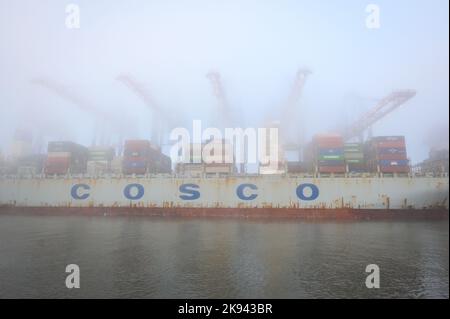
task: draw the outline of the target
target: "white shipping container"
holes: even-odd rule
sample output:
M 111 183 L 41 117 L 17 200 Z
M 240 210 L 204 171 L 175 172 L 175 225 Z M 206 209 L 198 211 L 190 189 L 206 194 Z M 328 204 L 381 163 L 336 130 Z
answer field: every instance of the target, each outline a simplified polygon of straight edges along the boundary
M 92 176 L 104 174 L 109 172 L 111 168 L 111 165 L 109 161 L 88 161 L 87 164 L 87 173 Z

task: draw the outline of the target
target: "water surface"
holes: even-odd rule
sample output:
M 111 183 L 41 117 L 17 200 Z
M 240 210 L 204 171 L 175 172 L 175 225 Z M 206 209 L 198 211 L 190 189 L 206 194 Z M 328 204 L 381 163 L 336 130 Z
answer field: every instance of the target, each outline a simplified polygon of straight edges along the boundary
M 416 221 L 362 222 L 310 222 L 292 221 L 280 222 L 266 221 L 199 219 L 169 219 L 137 217 L 26 216 L 0 216 L 0 298 L 87 298 L 91 297 L 110 298 L 340 298 L 449 298 L 449 221 L 431 222 Z M 67 289 L 65 285 L 65 269 L 68 264 L 79 264 L 81 275 L 81 289 Z M 381 289 L 367 289 L 365 285 L 367 264 L 377 264 L 381 272 Z

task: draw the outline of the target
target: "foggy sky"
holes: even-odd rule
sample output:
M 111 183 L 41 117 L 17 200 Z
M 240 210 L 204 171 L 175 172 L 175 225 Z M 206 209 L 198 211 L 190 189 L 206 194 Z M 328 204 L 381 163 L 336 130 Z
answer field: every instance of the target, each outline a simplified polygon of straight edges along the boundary
M 117 1 L 14 1 L 0 0 L 0 150 L 6 154 L 16 126 L 30 126 L 36 131 L 38 127 L 50 139 L 69 138 L 86 145 L 91 143 L 96 122 L 91 113 L 77 109 L 73 104 L 42 88 L 30 83 L 32 79 L 42 77 L 61 83 L 99 109 L 122 119 L 123 125 L 130 128 L 127 138 L 150 138 L 151 114 L 142 102 L 115 78 L 122 73 L 130 74 L 144 84 L 160 107 L 179 118 L 179 123 L 190 128 L 193 119 L 200 119 L 210 124 L 217 103 L 205 74 L 212 69 L 221 73 L 229 103 L 240 125 L 260 126 L 267 114 L 275 114 L 287 97 L 298 67 L 309 67 L 313 72 L 306 82 L 295 120 L 302 124 L 308 139 L 314 133 L 325 132 L 356 119 L 360 114 L 374 105 L 378 99 L 397 89 L 416 89 L 418 95 L 373 127 L 373 135 L 405 135 L 409 156 L 414 163 L 426 158 L 431 145 L 448 147 L 449 85 L 448 0 L 420 1 L 400 0 L 392 1 L 326 0 L 314 1 Z M 65 24 L 66 15 L 65 8 L 68 3 L 78 4 L 81 10 L 81 29 L 68 29 Z M 366 6 L 371 2 L 381 7 L 381 29 L 366 29 Z

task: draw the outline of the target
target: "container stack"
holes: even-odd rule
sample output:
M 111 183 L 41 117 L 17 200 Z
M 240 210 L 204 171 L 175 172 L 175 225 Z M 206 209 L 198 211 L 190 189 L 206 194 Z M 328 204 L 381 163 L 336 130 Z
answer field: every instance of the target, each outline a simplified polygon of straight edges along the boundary
M 293 161 L 290 161 L 286 162 L 286 171 L 291 174 L 300 174 L 309 172 L 307 164 L 303 163 L 305 162 L 298 161 L 294 162 Z
M 169 157 L 163 154 L 160 149 L 156 147 L 146 140 L 129 140 L 125 142 L 124 154 L 122 164 L 122 172 L 125 174 L 167 173 L 171 173 L 171 161 Z
M 123 156 L 117 156 L 113 158 L 110 165 L 111 173 L 116 174 L 121 174 L 123 165 Z
M 113 147 L 90 147 L 89 152 L 87 164 L 87 171 L 89 175 L 100 175 L 111 171 L 111 161 L 113 160 L 115 153 Z
M 205 166 L 204 168 L 205 174 L 212 175 L 218 174 L 219 175 L 228 175 L 232 174 L 236 172 L 235 160 L 232 146 L 227 140 L 223 139 L 207 140 L 204 146 L 207 146 L 214 150 L 207 154 L 202 154 L 202 160 Z M 221 150 L 221 154 L 215 153 L 215 150 Z
M 378 136 L 380 137 L 375 137 L 368 141 L 366 147 L 366 153 L 368 169 L 373 172 L 390 173 L 409 173 L 410 169 L 409 163 L 407 156 L 405 140 L 404 136 Z
M 429 153 L 429 158 L 424 161 L 419 165 L 421 173 L 430 174 L 437 176 L 444 174 L 449 172 L 449 149 L 432 149 Z
M 57 141 L 48 143 L 48 152 L 44 170 L 47 175 L 61 174 L 65 174 L 69 173 L 74 174 L 81 174 L 86 172 L 86 167 L 88 156 L 88 149 L 81 145 L 67 141 Z
M 194 177 L 198 177 L 204 174 L 205 173 L 205 169 L 204 164 L 200 163 L 194 163 L 196 164 L 190 163 L 177 163 L 175 169 L 175 170 L 177 174 L 189 176 Z
M 344 145 L 342 136 L 335 134 L 328 134 L 326 135 L 317 135 L 313 137 L 312 148 L 313 156 L 315 164 L 319 173 L 345 173 L 346 169 L 344 158 Z
M 223 139 L 219 139 L 215 140 L 209 140 L 203 143 L 190 143 L 190 152 L 189 157 L 183 158 L 181 162 L 176 164 L 175 173 L 188 176 L 199 176 L 204 174 L 211 175 L 229 175 L 235 173 L 236 169 L 233 156 L 233 163 L 227 163 L 228 155 L 232 155 L 232 147 L 230 143 Z M 207 145 L 211 148 L 211 152 L 208 154 L 203 153 Z M 222 154 L 214 154 L 214 150 L 222 149 Z
M 12 158 L 16 159 L 32 155 L 32 135 L 31 131 L 18 129 L 19 130 L 16 130 L 14 134 L 14 138 L 13 142 L 11 146 L 10 153 Z
M 149 160 L 149 165 L 148 172 L 154 174 L 163 173 L 167 174 L 171 173 L 171 161 L 170 157 L 163 154 L 160 150 L 152 148 L 150 162 Z
M 41 174 L 43 170 L 45 161 L 46 159 L 46 155 L 44 154 L 35 154 L 31 155 L 25 156 L 17 160 L 17 166 L 18 164 L 17 171 L 18 175 L 30 175 Z
M 147 171 L 150 153 L 150 142 L 146 140 L 129 140 L 125 141 L 123 161 L 122 164 L 122 170 L 123 174 L 145 174 Z
M 345 162 L 347 166 L 348 172 L 355 173 L 360 173 L 366 171 L 366 168 L 364 158 L 364 149 L 363 144 L 359 143 L 344 143 L 344 156 Z

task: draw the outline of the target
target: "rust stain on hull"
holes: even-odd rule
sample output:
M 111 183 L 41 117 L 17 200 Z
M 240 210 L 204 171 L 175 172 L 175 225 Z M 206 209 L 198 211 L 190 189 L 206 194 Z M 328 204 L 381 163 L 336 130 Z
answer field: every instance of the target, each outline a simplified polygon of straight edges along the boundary
M 14 207 L 4 206 L 0 208 L 0 214 L 5 215 L 71 215 L 94 216 L 147 216 L 170 217 L 201 218 L 219 218 L 290 219 L 315 220 L 402 220 L 420 219 L 425 220 L 448 219 L 449 215 L 448 209 L 444 208 L 432 208 L 423 210 L 409 209 L 363 209 L 341 208 L 336 209 L 316 208 L 299 209 L 294 208 L 219 208 L 161 207 L 45 207 Z

